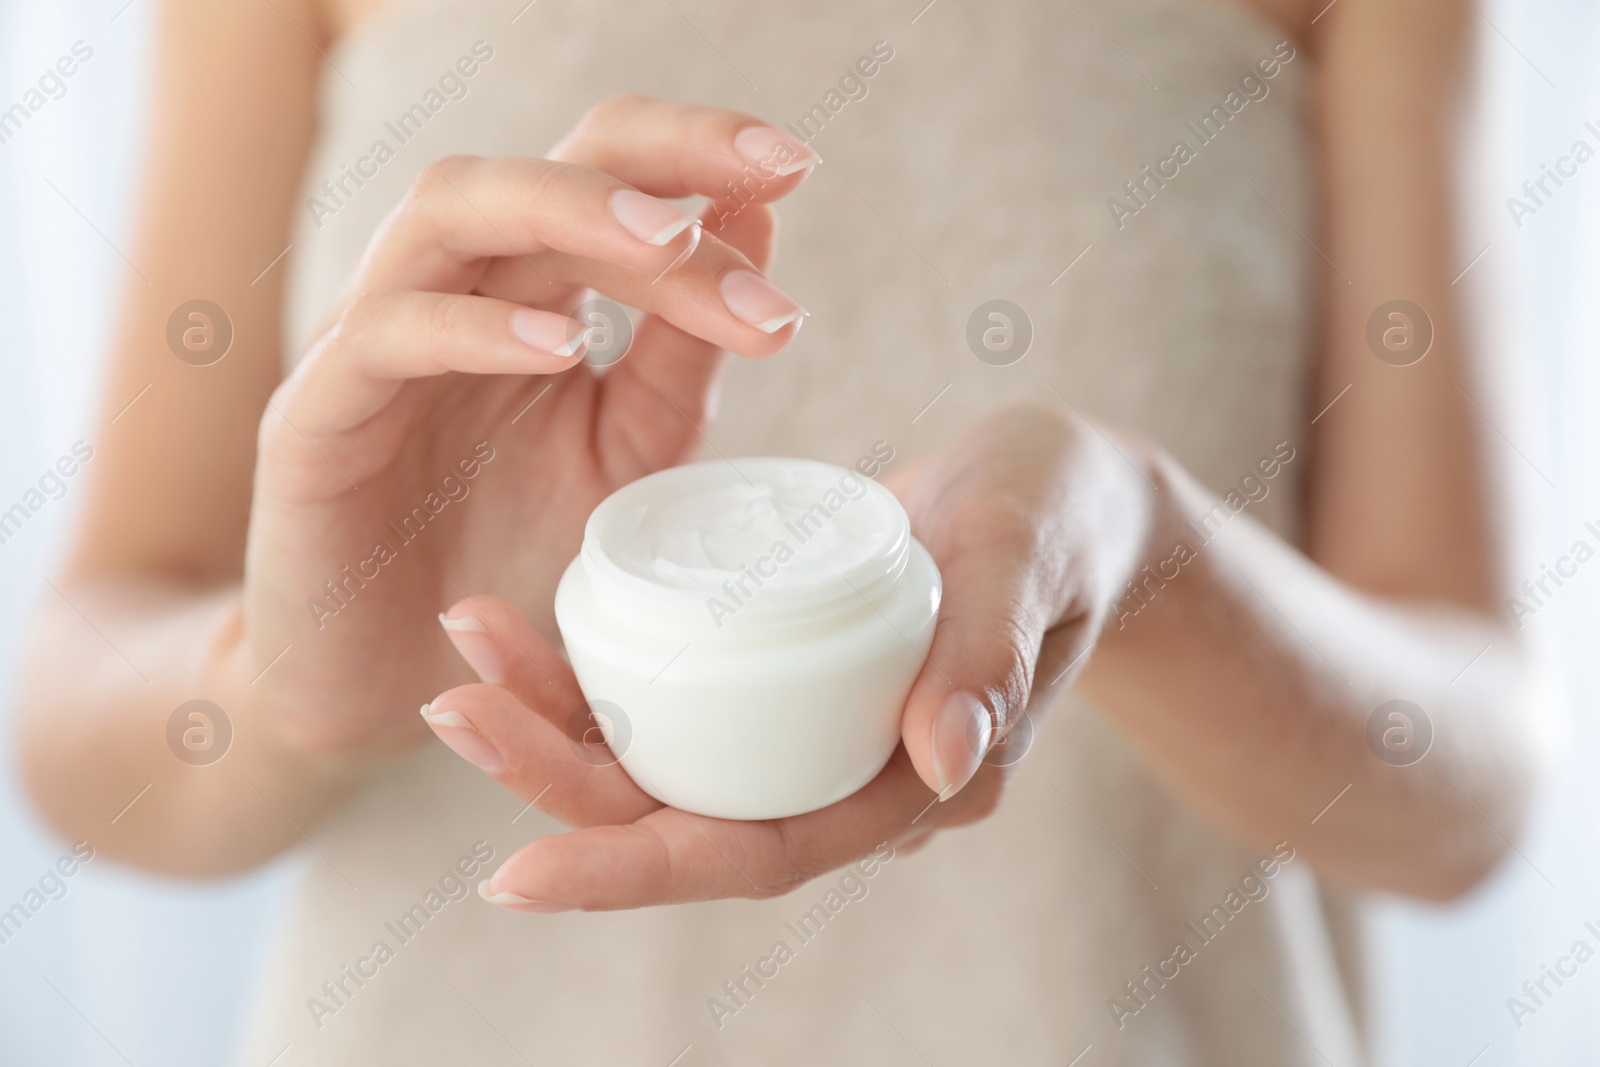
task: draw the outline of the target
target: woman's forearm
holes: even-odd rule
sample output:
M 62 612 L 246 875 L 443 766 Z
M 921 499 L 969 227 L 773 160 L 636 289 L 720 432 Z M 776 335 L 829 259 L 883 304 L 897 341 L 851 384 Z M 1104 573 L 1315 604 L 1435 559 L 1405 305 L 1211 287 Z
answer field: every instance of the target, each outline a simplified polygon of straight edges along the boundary
M 311 753 L 273 727 L 274 720 L 252 683 L 264 666 L 251 663 L 241 634 L 238 586 L 201 592 L 163 584 L 104 579 L 49 586 L 37 617 L 39 629 L 25 664 L 19 726 L 21 762 L 30 789 L 50 821 L 64 834 L 89 841 L 102 853 L 166 873 L 197 876 L 248 869 L 293 845 L 359 777 L 362 762 L 345 755 Z M 225 722 L 205 708 L 177 710 L 192 700 L 208 700 L 222 710 Z
M 1243 514 L 1219 526 L 1194 522 L 1218 502 L 1173 463 L 1158 459 L 1147 472 L 1158 489 L 1148 571 L 1140 571 L 1120 608 L 1113 609 L 1081 685 L 1185 797 L 1242 838 L 1258 845 L 1288 839 L 1334 881 L 1440 899 L 1460 894 L 1480 880 L 1508 848 L 1528 799 L 1541 716 L 1525 654 L 1507 627 L 1481 614 L 1450 607 L 1409 606 L 1365 594 L 1339 582 Z M 1380 705 L 1398 698 L 1420 706 L 1432 731 L 1431 750 L 1413 764 L 1401 753 L 1382 760 L 1369 742 L 1368 722 Z

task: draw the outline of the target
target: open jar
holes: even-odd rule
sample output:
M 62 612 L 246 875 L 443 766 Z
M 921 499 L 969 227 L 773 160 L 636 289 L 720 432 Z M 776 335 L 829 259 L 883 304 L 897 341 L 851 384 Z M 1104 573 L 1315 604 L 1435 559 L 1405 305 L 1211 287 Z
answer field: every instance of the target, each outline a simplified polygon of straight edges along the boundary
M 672 467 L 627 485 L 600 503 L 587 522 L 582 550 L 562 576 L 554 610 L 576 676 L 608 744 L 636 784 L 663 803 L 703 815 L 748 820 L 784 817 L 827 806 L 855 792 L 880 772 L 899 742 L 901 709 L 931 645 L 941 594 L 941 576 L 927 551 L 912 537 L 906 513 L 891 492 L 855 471 L 808 459 L 745 458 Z

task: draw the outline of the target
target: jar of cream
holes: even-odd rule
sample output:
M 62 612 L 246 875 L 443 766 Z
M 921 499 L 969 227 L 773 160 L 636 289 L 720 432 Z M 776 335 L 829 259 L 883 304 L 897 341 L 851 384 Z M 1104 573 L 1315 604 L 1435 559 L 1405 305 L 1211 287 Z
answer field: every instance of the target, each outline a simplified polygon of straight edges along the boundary
M 678 466 L 645 477 L 611 494 L 589 517 L 580 554 L 567 569 L 555 594 L 555 616 L 578 680 L 604 735 L 623 767 L 640 787 L 665 804 L 708 816 L 749 820 L 785 817 L 827 806 L 855 792 L 880 772 L 899 742 L 901 709 L 931 644 L 941 596 L 941 576 L 927 551 L 911 536 L 907 515 L 891 492 L 856 471 L 800 459 L 744 458 Z

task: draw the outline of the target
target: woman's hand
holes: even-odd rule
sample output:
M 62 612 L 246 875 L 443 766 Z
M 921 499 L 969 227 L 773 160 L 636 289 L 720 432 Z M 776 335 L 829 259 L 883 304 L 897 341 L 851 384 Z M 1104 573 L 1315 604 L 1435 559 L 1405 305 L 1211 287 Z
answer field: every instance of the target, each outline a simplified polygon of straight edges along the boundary
M 276 391 L 262 424 L 246 566 L 241 678 L 284 655 L 255 688 L 290 747 L 334 756 L 385 751 L 427 735 L 411 709 L 461 670 L 431 619 L 465 590 L 494 590 L 553 632 L 548 608 L 559 573 L 578 549 L 584 517 L 615 487 L 689 457 L 698 446 L 723 348 L 757 359 L 779 350 L 798 331 L 803 309 L 764 278 L 772 246 L 773 216 L 764 203 L 712 203 L 716 234 L 659 197 L 723 196 L 732 181 L 763 202 L 781 197 L 801 182 L 814 156 L 801 144 L 737 112 L 624 96 L 599 105 L 546 159 L 449 158 L 430 166 L 377 232 L 339 306 L 292 376 Z M 568 315 L 591 289 L 645 312 L 628 358 L 602 375 L 583 364 L 588 325 Z
M 728 897 L 769 897 L 858 858 L 885 841 L 916 844 L 939 828 L 975 822 L 995 809 L 1015 760 L 984 756 L 1005 742 L 1033 696 L 1059 692 L 1088 657 L 1113 594 L 1127 579 L 1147 537 L 1150 487 L 1099 428 L 1053 412 L 1029 409 L 997 413 L 896 484 L 914 529 L 941 569 L 945 594 L 932 648 L 904 708 L 901 746 L 881 774 L 857 793 L 826 809 L 786 819 L 757 822 L 722 821 L 663 806 L 638 788 L 606 749 L 586 736 L 585 702 L 569 667 L 515 606 L 495 597 L 472 597 L 448 611 L 450 636 L 487 682 L 445 691 L 423 714 L 442 739 L 520 796 L 578 830 L 533 842 L 512 856 L 480 890 L 494 903 L 529 911 L 625 908 Z

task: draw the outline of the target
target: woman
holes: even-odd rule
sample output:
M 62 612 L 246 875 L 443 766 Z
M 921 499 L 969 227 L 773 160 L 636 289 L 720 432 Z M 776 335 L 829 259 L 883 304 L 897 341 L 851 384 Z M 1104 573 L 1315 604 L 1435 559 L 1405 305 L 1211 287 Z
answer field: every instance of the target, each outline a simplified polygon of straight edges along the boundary
M 235 871 L 309 844 L 306 879 L 240 1063 L 649 1062 L 1360 1063 L 1359 961 L 1342 892 L 1366 887 L 1446 900 L 1477 884 L 1506 851 L 1536 774 L 1526 655 L 1497 606 L 1510 569 L 1507 495 L 1485 453 L 1493 415 L 1456 306 L 1448 163 L 1473 11 L 1455 0 L 1211 3 L 871 9 L 845 3 L 747 6 L 316 0 L 237 6 L 166 0 L 161 16 L 156 123 L 128 301 L 107 388 L 107 416 L 150 387 L 103 435 L 77 548 L 42 617 L 22 735 L 31 788 L 59 828 L 126 862 L 193 876 Z M 903 715 L 903 747 L 876 781 L 832 809 L 774 823 L 730 824 L 659 808 L 617 769 L 570 746 L 582 697 L 555 646 L 550 596 L 592 506 L 617 485 L 698 454 L 877 457 L 946 581 L 939 630 Z M 602 375 L 586 364 L 585 287 L 645 312 L 626 358 Z M 385 526 L 430 500 L 426 523 L 389 543 Z M 711 197 L 693 226 L 666 200 Z M 772 205 L 782 199 L 787 231 L 778 268 Z

